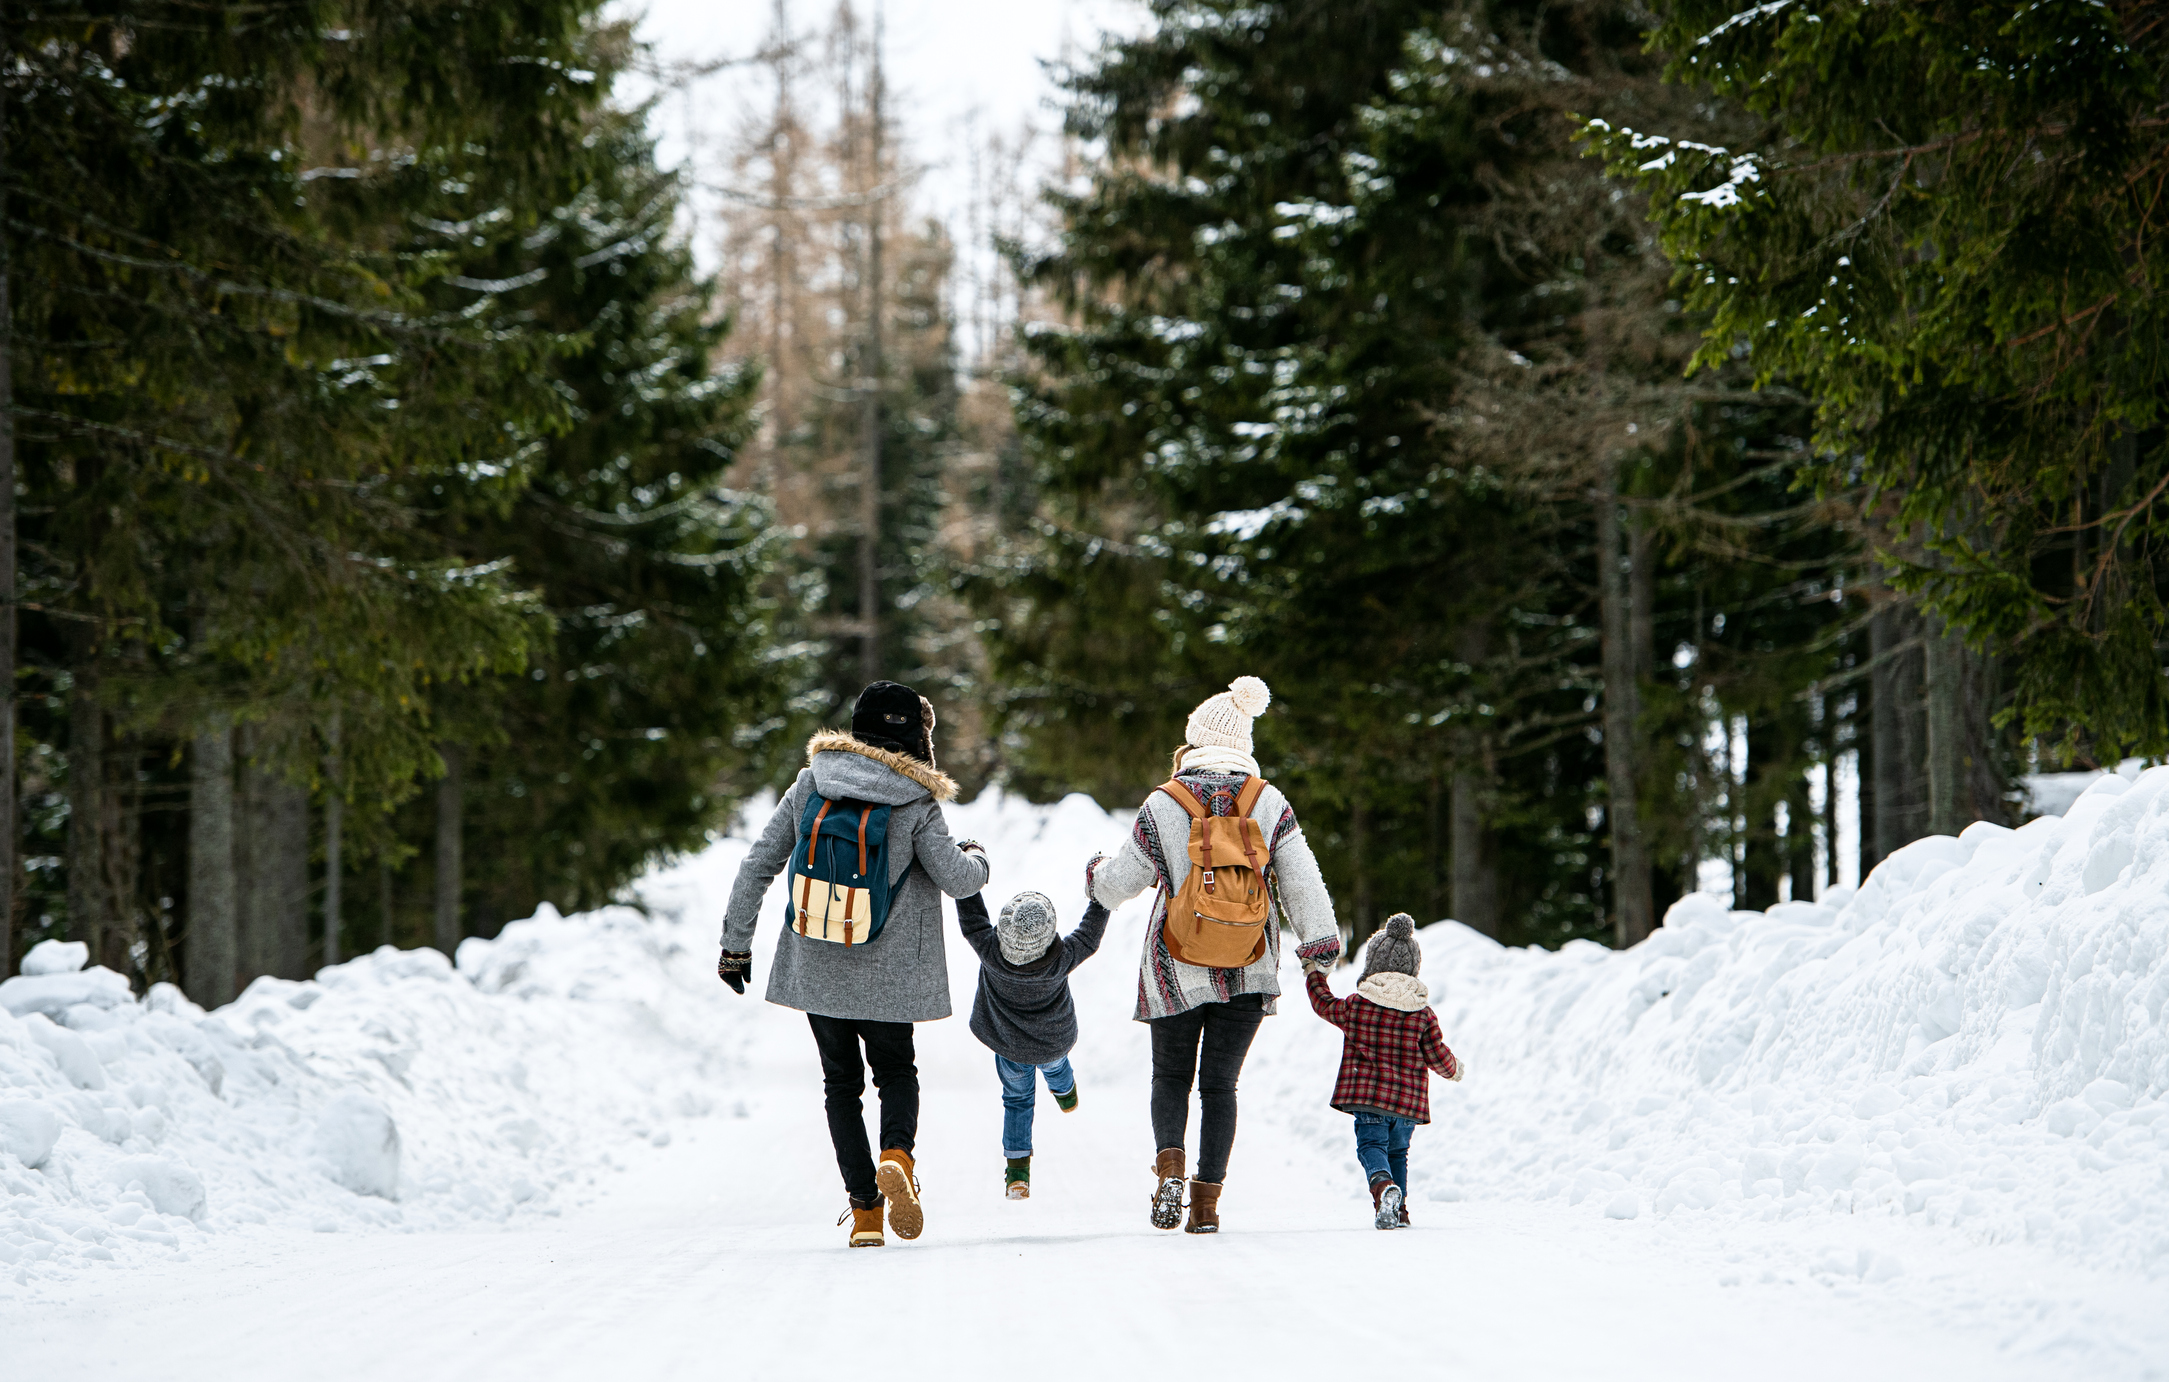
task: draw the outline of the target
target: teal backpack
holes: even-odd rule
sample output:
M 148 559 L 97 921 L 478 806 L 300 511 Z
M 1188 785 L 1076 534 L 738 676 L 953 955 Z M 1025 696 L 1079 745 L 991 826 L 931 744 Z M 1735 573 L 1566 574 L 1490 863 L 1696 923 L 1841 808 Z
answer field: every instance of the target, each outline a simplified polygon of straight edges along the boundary
M 788 872 L 789 896 L 785 923 L 803 937 L 851 946 L 866 944 L 879 936 L 888 915 L 892 895 L 887 858 L 887 835 L 891 806 L 847 800 L 832 801 L 810 792 L 802 811 L 798 835 Z

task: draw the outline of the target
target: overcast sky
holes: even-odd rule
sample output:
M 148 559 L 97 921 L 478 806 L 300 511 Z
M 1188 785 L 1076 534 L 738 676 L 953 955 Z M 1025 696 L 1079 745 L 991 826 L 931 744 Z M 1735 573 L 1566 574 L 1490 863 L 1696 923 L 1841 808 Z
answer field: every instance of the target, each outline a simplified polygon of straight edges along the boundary
M 891 105 L 911 149 L 929 166 L 918 196 L 923 211 L 949 215 L 965 201 L 969 175 L 964 151 L 967 122 L 976 115 L 980 128 L 1013 131 L 1029 117 L 1050 132 L 1058 121 L 1047 103 L 1054 93 L 1043 63 L 1096 47 L 1102 32 L 1135 33 L 1147 20 L 1138 0 L 884 0 Z M 662 62 L 701 62 L 753 53 L 771 30 L 773 0 L 624 0 L 624 12 L 644 15 L 638 30 Z M 721 141 L 748 103 L 765 100 L 765 88 L 742 69 L 727 69 L 664 101 L 655 116 L 666 166 Z M 802 31 L 823 28 L 834 9 L 834 0 L 788 0 L 792 25 Z M 862 17 L 871 15 L 875 0 L 856 0 Z

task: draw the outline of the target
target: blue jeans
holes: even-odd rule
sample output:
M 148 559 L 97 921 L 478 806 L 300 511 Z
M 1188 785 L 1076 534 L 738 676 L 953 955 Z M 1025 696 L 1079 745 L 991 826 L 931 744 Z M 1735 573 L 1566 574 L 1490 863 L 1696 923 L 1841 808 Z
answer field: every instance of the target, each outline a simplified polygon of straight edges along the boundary
M 1358 1159 L 1368 1178 L 1389 1174 L 1404 1196 L 1408 1194 L 1407 1153 L 1417 1124 L 1410 1119 L 1372 1113 L 1355 1113 L 1354 1118 Z
M 1028 1157 L 1032 1152 L 1031 1134 L 1037 1090 L 1034 1072 L 1043 1072 L 1049 1092 L 1066 1095 L 1075 1087 L 1075 1078 L 1066 1056 L 1039 1066 L 1015 1062 L 996 1054 L 995 1060 L 1003 1091 L 1004 1116 L 1003 1137 L 1005 1156 L 1012 1158 Z

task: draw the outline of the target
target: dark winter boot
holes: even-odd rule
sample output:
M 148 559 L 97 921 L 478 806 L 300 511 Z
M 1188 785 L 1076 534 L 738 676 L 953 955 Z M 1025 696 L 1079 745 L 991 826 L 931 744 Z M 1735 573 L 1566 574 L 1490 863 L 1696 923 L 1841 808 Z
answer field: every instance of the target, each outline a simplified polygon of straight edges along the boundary
M 1389 1175 L 1382 1174 L 1371 1178 L 1370 1185 L 1374 1206 L 1374 1227 L 1380 1230 L 1392 1230 L 1400 1227 L 1403 1202 L 1402 1192 Z
M 1030 1196 L 1030 1156 L 1021 1158 L 1008 1158 L 1005 1173 L 1005 1195 L 1007 1199 L 1020 1200 Z
M 1054 1096 L 1061 1111 L 1065 1113 L 1075 1111 L 1079 1102 L 1079 1097 L 1075 1082 L 1069 1090 L 1055 1093 Z
M 851 1248 L 886 1246 L 883 1231 L 883 1201 L 880 1195 L 867 1198 L 850 1196 L 848 1210 L 836 1221 L 840 1227 L 847 1217 L 852 1223 L 852 1231 L 848 1241 Z
M 877 1183 L 889 1204 L 888 1224 L 901 1239 L 916 1240 L 923 1228 L 923 1215 L 912 1154 L 899 1149 L 885 1149 L 876 1170 Z
M 1193 1234 L 1206 1234 L 1217 1233 L 1220 1226 L 1217 1204 L 1222 1188 L 1221 1184 L 1193 1180 L 1189 1183 L 1191 1197 L 1188 1221 L 1185 1226 L 1185 1232 Z
M 1408 1210 L 1404 1196 L 1398 1212 L 1397 1228 L 1409 1228 L 1411 1224 Z
M 1165 1230 L 1175 1229 L 1181 1218 L 1185 1177 L 1185 1149 L 1177 1147 L 1162 1149 L 1158 1152 L 1154 1169 L 1157 1184 L 1151 1203 L 1151 1222 L 1154 1227 Z

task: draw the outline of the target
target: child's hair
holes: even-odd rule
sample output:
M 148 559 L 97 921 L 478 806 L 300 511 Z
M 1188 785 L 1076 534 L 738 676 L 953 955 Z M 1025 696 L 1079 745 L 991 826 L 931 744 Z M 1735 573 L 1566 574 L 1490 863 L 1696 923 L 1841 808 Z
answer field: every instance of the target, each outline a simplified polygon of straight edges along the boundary
M 1185 757 L 1191 746 L 1186 743 L 1177 746 L 1173 752 L 1170 772 L 1171 776 L 1179 774 Z

